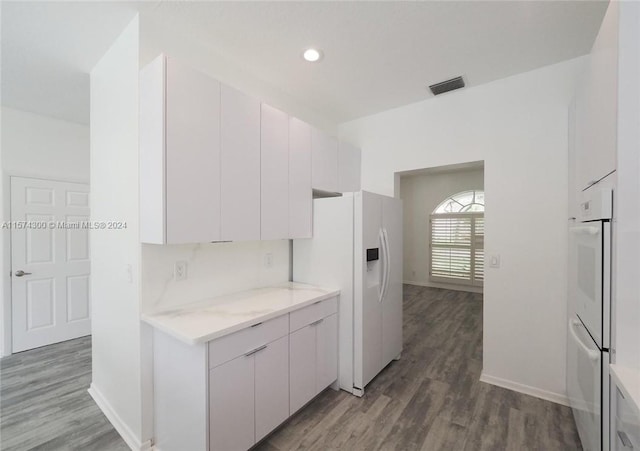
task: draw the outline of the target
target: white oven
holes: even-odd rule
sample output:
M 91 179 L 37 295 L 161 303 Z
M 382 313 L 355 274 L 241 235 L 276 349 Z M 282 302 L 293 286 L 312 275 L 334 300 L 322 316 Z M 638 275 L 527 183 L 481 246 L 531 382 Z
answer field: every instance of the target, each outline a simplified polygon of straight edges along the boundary
M 580 318 L 599 348 L 609 349 L 610 335 L 609 331 L 610 323 L 610 298 L 611 230 L 610 221 L 594 220 L 596 221 L 584 222 L 570 228 L 570 241 L 575 260 L 575 266 L 571 272 L 573 289 L 575 294 L 575 312 Z
M 612 190 L 594 186 L 585 191 L 580 206 L 580 216 L 569 229 L 569 318 L 567 336 L 567 392 L 583 447 L 587 451 L 609 450 L 609 381 L 608 368 L 609 364 L 611 293 L 611 246 Z

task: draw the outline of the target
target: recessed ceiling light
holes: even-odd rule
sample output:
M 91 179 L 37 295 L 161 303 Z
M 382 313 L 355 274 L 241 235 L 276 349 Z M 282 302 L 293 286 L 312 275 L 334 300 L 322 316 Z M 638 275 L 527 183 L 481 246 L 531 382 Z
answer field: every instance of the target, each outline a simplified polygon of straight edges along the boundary
M 316 49 L 312 48 L 307 48 L 303 53 L 303 57 L 306 61 L 311 62 L 317 62 L 322 59 L 323 54 L 321 50 Z

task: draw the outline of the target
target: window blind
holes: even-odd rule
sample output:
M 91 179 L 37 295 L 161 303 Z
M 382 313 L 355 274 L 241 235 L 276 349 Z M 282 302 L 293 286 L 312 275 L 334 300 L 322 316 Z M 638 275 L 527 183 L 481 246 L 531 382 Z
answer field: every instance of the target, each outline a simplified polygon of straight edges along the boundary
M 430 240 L 431 244 L 431 280 L 436 281 L 476 285 L 481 285 L 483 280 L 484 254 L 483 250 L 484 232 L 484 219 L 482 213 L 450 213 L 448 214 L 435 214 L 431 216 Z

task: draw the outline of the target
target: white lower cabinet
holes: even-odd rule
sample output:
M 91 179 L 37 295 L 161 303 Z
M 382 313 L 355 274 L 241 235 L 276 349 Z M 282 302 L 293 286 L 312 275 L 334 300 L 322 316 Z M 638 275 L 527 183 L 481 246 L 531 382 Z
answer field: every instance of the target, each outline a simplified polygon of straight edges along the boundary
M 338 369 L 338 345 L 337 322 L 337 313 L 323 319 L 316 327 L 316 355 L 317 369 L 316 392 L 319 393 L 333 383 L 337 379 Z
M 316 341 L 316 329 L 312 326 L 308 326 L 291 333 L 290 338 L 290 413 L 293 414 L 313 398 L 316 394 L 316 357 L 315 353 Z
M 289 417 L 289 345 L 290 337 L 286 336 L 270 344 L 263 350 L 255 354 L 255 442 L 259 441 Z
M 209 401 L 210 409 L 209 418 L 210 450 L 244 450 L 250 448 L 255 442 L 255 419 L 253 414 L 246 414 L 254 411 L 255 387 L 254 360 L 253 356 L 247 357 L 243 355 L 210 370 L 209 378 Z
M 337 379 L 338 344 L 337 339 L 337 313 L 329 316 L 316 320 L 296 331 L 292 332 L 290 336 L 290 409 L 292 415 Z
M 289 336 L 287 335 L 277 340 L 260 346 L 236 358 L 210 370 L 209 379 L 209 450 L 216 451 L 247 450 L 289 417 Z
M 240 330 L 205 343 L 190 345 L 157 330 L 154 331 L 154 404 L 155 449 L 159 451 L 241 451 L 249 449 L 289 418 L 296 411 L 337 379 L 338 356 L 337 351 L 337 298 L 330 298 Z

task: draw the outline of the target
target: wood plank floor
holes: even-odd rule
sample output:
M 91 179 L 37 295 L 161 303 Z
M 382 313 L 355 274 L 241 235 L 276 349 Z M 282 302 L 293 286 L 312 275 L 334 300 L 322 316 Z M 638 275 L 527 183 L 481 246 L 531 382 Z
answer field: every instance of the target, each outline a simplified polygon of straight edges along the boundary
M 4 451 L 48 450 L 105 450 L 124 451 L 129 449 L 87 392 L 91 379 L 91 337 L 85 337 L 16 354 L 0 359 L 0 449 Z
M 514 450 L 568 451 L 581 449 L 575 425 L 569 408 L 480 382 L 479 378 L 482 365 L 482 295 L 406 285 L 404 289 L 404 350 L 401 360 L 392 363 L 368 385 L 363 399 L 328 389 L 255 448 L 262 451 L 319 450 L 470 450 Z
M 255 448 L 263 451 L 314 450 L 515 450 L 581 450 L 570 410 L 562 406 L 479 382 L 482 351 L 482 295 L 435 289 L 405 286 L 404 335 L 405 345 L 402 360 L 393 363 L 370 383 L 363 398 L 327 390 Z M 89 337 L 17 354 L 0 360 L 0 447 L 3 451 L 50 450 L 74 450 L 118 451 L 129 449 L 87 393 L 91 375 L 91 345 Z

